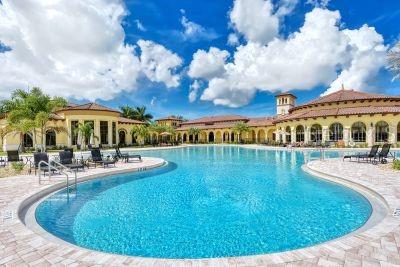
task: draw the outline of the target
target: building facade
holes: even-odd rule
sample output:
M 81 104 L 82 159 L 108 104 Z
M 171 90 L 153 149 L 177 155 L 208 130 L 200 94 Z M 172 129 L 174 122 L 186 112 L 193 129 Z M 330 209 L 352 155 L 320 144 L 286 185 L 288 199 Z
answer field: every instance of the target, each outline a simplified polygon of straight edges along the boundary
M 178 139 L 184 142 L 225 143 L 237 142 L 239 138 L 233 129 L 236 123 L 241 122 L 246 123 L 250 130 L 241 137 L 242 141 L 250 143 L 291 143 L 312 144 L 328 142 L 341 146 L 370 146 L 374 144 L 388 142 L 394 144 L 400 143 L 400 96 L 393 96 L 373 94 L 343 89 L 334 93 L 319 98 L 302 105 L 296 106 L 296 97 L 291 94 L 281 94 L 276 96 L 277 114 L 272 117 L 249 118 L 249 117 L 233 115 L 205 117 L 184 122 L 177 126 Z M 191 128 L 198 128 L 201 132 L 193 136 Z
M 108 146 L 121 145 L 129 145 L 135 142 L 131 133 L 133 126 L 142 124 L 144 122 L 123 118 L 119 111 L 94 103 L 88 103 L 82 105 L 70 104 L 65 108 L 57 111 L 52 115 L 51 119 L 48 123 L 49 128 L 53 126 L 64 129 L 64 131 L 57 132 L 53 130 L 48 130 L 44 139 L 46 147 L 75 147 L 82 144 L 82 139 L 75 129 L 81 124 L 88 122 L 92 124 L 94 134 L 90 144 Z M 8 150 L 13 150 L 18 149 L 21 145 L 27 148 L 41 147 L 41 138 L 37 134 L 35 139 L 33 133 L 24 133 L 10 132 L 3 138 L 2 143 L 3 151 Z M 6 116 L 0 120 L 0 127 L 4 128 L 7 123 Z

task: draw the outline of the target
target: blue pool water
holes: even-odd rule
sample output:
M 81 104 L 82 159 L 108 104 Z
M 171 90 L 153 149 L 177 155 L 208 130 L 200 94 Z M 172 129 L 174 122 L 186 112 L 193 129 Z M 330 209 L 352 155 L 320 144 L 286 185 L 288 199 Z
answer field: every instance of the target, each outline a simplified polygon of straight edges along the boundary
M 285 251 L 310 246 L 342 236 L 359 228 L 368 220 L 372 210 L 370 203 L 359 193 L 336 184 L 314 178 L 302 171 L 301 166 L 304 162 L 304 156 L 301 152 L 256 150 L 236 147 L 219 147 L 207 146 L 155 151 L 144 151 L 141 155 L 161 157 L 169 161 L 168 165 L 158 169 L 137 173 L 115 175 L 79 184 L 77 193 L 70 194 L 70 200 L 66 199 L 66 191 L 61 191 L 47 198 L 36 208 L 36 219 L 42 227 L 57 237 L 86 248 L 125 255 L 165 258 L 204 258 L 251 255 Z

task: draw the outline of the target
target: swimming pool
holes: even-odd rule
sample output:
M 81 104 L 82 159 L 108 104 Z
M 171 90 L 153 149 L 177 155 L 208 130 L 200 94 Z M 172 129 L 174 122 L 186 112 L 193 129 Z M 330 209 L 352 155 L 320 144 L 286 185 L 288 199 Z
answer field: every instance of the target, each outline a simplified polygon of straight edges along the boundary
M 205 258 L 253 255 L 285 251 L 315 245 L 348 234 L 365 224 L 372 212 L 371 203 L 360 194 L 340 185 L 312 177 L 301 170 L 301 166 L 304 162 L 304 155 L 300 152 L 259 150 L 228 146 L 206 146 L 141 152 L 145 156 L 160 157 L 170 161 L 167 166 L 149 171 L 115 175 L 79 184 L 78 191 L 67 200 L 65 189 L 50 196 L 38 205 L 35 214 L 38 223 L 47 231 L 64 240 L 85 248 L 124 255 L 164 258 Z M 328 153 L 328 157 L 336 157 L 337 153 Z

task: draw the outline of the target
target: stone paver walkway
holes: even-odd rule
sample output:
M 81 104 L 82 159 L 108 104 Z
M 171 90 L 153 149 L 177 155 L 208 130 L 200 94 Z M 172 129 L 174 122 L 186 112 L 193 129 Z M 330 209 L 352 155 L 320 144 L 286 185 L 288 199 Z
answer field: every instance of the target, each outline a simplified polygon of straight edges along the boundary
M 120 256 L 88 250 L 64 243 L 51 242 L 27 228 L 16 215 L 20 203 L 28 197 L 56 183 L 58 178 L 54 182 L 39 185 L 37 177 L 31 176 L 12 177 L 0 179 L 0 211 L 6 215 L 9 210 L 14 216 L 0 221 L 0 266 L 155 266 L 159 267 L 164 266 L 400 266 L 400 218 L 392 217 L 392 210 L 400 206 L 400 173 L 368 164 L 361 164 L 346 162 L 340 160 L 310 161 L 306 167 L 315 173 L 334 175 L 341 179 L 345 179 L 373 190 L 383 198 L 389 208 L 390 212 L 380 223 L 364 232 L 354 234 L 316 246 L 287 252 L 255 256 L 212 259 L 186 260 L 160 259 Z M 118 164 L 117 168 L 104 169 L 98 168 L 84 174 L 89 175 L 143 167 L 137 163 Z M 142 164 L 158 165 L 163 161 L 159 159 L 146 158 Z

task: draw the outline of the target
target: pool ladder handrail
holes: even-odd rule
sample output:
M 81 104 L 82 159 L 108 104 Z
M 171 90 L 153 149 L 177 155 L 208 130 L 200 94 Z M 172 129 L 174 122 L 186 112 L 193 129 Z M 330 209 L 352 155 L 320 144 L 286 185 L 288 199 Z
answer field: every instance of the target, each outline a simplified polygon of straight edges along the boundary
M 44 165 L 48 167 L 49 179 L 50 179 L 52 170 L 57 171 L 66 176 L 66 186 L 68 197 L 69 195 L 69 189 L 70 185 L 69 176 L 67 172 L 63 171 L 63 169 L 67 169 L 69 168 L 59 162 L 52 160 L 51 160 L 48 162 L 41 160 L 38 165 L 39 169 L 39 184 L 41 184 L 41 171 L 40 169 L 42 165 Z M 75 169 L 74 174 L 74 185 L 75 191 L 77 188 L 77 173 Z M 54 165 L 56 165 L 60 167 L 60 168 L 55 167 Z

